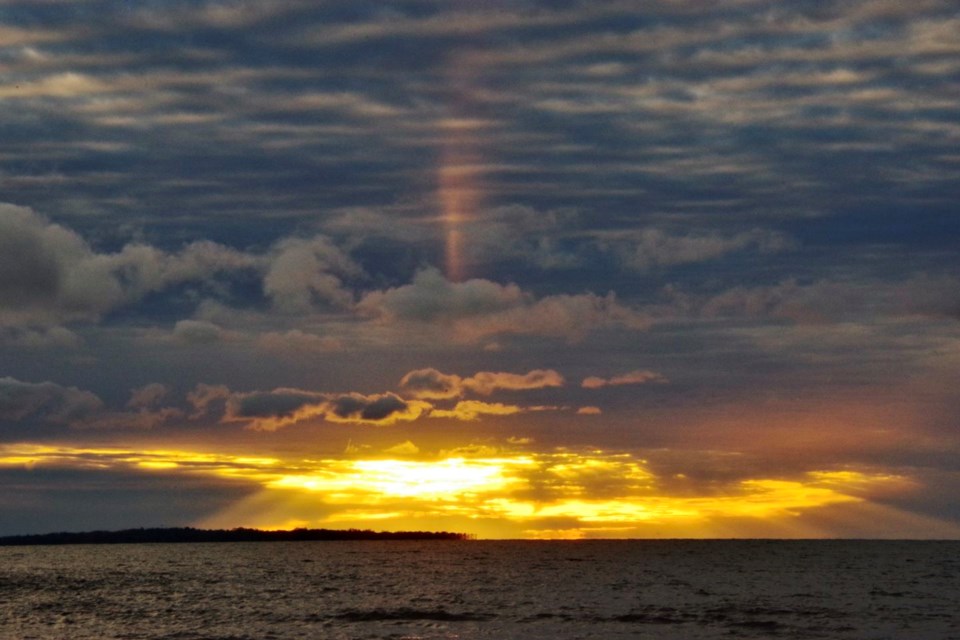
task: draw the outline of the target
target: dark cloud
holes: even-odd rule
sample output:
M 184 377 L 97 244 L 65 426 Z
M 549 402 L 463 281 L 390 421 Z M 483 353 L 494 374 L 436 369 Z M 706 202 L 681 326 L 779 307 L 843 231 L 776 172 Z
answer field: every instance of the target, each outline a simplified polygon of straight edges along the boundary
M 394 206 L 403 199 L 423 201 L 439 146 L 451 143 L 450 121 L 487 123 L 471 166 L 496 201 L 548 210 L 593 198 L 623 221 L 641 198 L 645 211 L 694 217 L 731 210 L 774 216 L 785 207 L 829 209 L 839 168 L 858 185 L 901 198 L 912 196 L 893 182 L 902 153 L 917 158 L 916 177 L 935 182 L 949 169 L 946 146 L 923 131 L 951 128 L 945 86 L 956 51 L 948 34 L 956 19 L 945 2 L 880 12 L 872 2 L 791 3 L 749 2 L 707 8 L 686 3 L 649 3 L 641 13 L 631 4 L 477 8 L 446 6 L 334 8 L 287 1 L 265 10 L 191 3 L 137 10 L 104 1 L 93 14 L 20 6 L 9 18 L 7 55 L 14 84 L 5 90 L 7 122 L 25 125 L 14 143 L 33 146 L 32 161 L 13 162 L 13 176 L 35 208 L 60 217 L 82 202 L 108 212 L 136 210 L 155 219 L 165 215 L 225 238 L 227 231 L 199 220 L 200 211 L 244 216 L 268 206 L 282 222 L 267 228 L 275 239 L 291 220 L 315 216 L 319 205 Z M 147 153 L 157 180 L 142 180 L 130 170 Z M 859 187 L 852 196 L 866 203 L 877 193 Z M 337 60 L 336 67 L 317 66 L 316 59 Z M 117 60 L 136 74 L 116 74 Z M 71 188 L 43 189 L 56 181 Z
M 408 410 L 408 405 L 404 400 L 393 394 L 369 397 L 358 394 L 335 396 L 331 401 L 331 411 L 339 418 L 375 422 L 386 420 L 395 414 Z
M 159 383 L 151 383 L 137 389 L 131 390 L 131 397 L 127 404 L 128 408 L 148 408 L 156 405 L 162 401 L 168 394 L 171 390 L 166 385 Z
M 229 301 L 234 297 L 233 288 L 243 286 L 252 273 L 259 282 L 262 294 L 271 299 L 281 313 L 309 313 L 315 305 L 351 306 L 352 296 L 335 274 L 357 277 L 362 272 L 344 253 L 320 235 L 309 239 L 284 238 L 261 254 L 239 251 L 208 241 L 192 241 L 177 252 L 167 252 L 142 242 L 129 242 L 115 252 L 98 252 L 75 231 L 47 220 L 28 209 L 0 203 L 0 326 L 7 331 L 6 342 L 29 344 L 77 343 L 76 337 L 58 324 L 99 321 L 112 312 L 122 311 L 133 312 L 141 304 L 143 313 L 151 313 L 150 301 L 159 297 L 181 306 L 185 286 L 194 286 L 194 291 Z M 187 319 L 177 322 L 173 334 L 188 343 L 210 343 L 224 338 L 224 332 L 216 325 L 204 319 Z M 260 300 L 259 291 L 254 295 L 247 294 L 240 302 L 248 304 Z
M 446 374 L 432 368 L 410 371 L 400 381 L 400 388 L 406 393 L 418 398 L 431 399 L 448 399 L 460 396 L 462 392 L 462 380 L 459 376 Z
M 502 285 L 485 279 L 473 279 L 462 283 L 449 281 L 436 269 L 428 269 L 418 273 L 411 284 L 366 294 L 358 304 L 357 309 L 386 323 L 409 322 L 429 323 L 444 327 L 454 341 L 475 342 L 497 335 L 521 335 L 530 334 L 564 338 L 575 342 L 594 330 L 618 326 L 630 330 L 646 330 L 650 325 L 650 319 L 644 314 L 620 304 L 612 292 L 604 296 L 589 294 L 547 296 L 537 299 L 514 284 Z
M 231 394 L 229 388 L 224 385 L 210 385 L 201 383 L 193 390 L 187 393 L 187 402 L 193 407 L 193 412 L 190 417 L 194 420 L 205 416 L 218 405 L 224 403 L 229 399 Z
M 406 401 L 393 393 L 366 395 L 358 393 L 335 394 L 282 388 L 269 391 L 261 391 L 245 393 L 232 393 L 228 396 L 223 422 L 244 422 L 251 429 L 272 431 L 291 424 L 312 419 L 334 422 L 381 425 L 389 425 L 399 421 L 415 421 L 430 405 L 421 401 Z M 198 400 L 220 398 L 218 393 L 210 394 L 208 389 Z
M 222 338 L 223 330 L 215 324 L 210 322 L 199 320 L 181 320 L 176 323 L 172 334 L 179 339 L 188 343 L 201 344 L 216 342 Z
M 0 205 L 0 303 L 0 322 L 7 325 L 42 321 L 60 316 L 71 318 L 96 314 L 111 305 L 120 295 L 119 287 L 107 274 L 90 264 L 90 250 L 81 238 L 66 228 L 49 223 L 25 208 L 8 205 Z
M 256 259 L 220 245 L 203 241 L 190 243 L 179 254 L 170 254 L 145 244 L 129 243 L 116 253 L 98 253 L 76 232 L 60 225 L 52 223 L 26 208 L 0 204 L 0 225 L 2 272 L 0 279 L 0 324 L 15 326 L 47 325 L 82 320 L 96 320 L 114 309 L 141 301 L 145 296 L 183 282 L 207 280 L 219 272 L 249 269 L 256 264 Z
M 4 224 L 0 232 L 0 268 L 5 276 L 0 281 L 0 298 L 5 306 L 24 306 L 36 301 L 55 296 L 60 286 L 60 271 L 55 253 L 46 247 L 36 230 L 25 228 L 26 216 L 25 212 L 7 209 L 5 217 L 0 218 Z
M 315 405 L 324 401 L 324 397 L 320 394 L 290 389 L 278 389 L 270 392 L 258 392 L 246 394 L 240 394 L 232 396 L 228 408 L 230 418 L 246 419 L 253 418 L 290 418 L 299 410 L 311 405 Z
M 62 350 L 74 350 L 82 345 L 82 338 L 74 332 L 64 327 L 55 326 L 51 327 L 6 327 L 0 330 L 0 344 L 16 347 L 32 349 L 39 349 L 52 348 Z
M 213 478 L 184 474 L 175 476 L 155 473 L 145 474 L 134 469 L 89 471 L 83 469 L 27 468 L 0 468 L 0 480 L 11 498 L 3 501 L 2 508 L 5 516 L 0 523 L 0 535 L 11 535 L 58 531 L 67 528 L 78 531 L 111 530 L 140 527 L 194 526 L 199 519 L 251 493 L 254 488 L 247 483 L 227 482 Z
M 20 381 L 10 377 L 0 378 L 0 419 L 8 422 L 33 421 L 61 424 L 77 424 L 100 411 L 105 405 L 95 394 L 72 387 L 66 387 L 50 382 L 33 383 Z
M 10 377 L 0 378 L 0 419 L 9 424 L 14 435 L 35 426 L 50 427 L 68 427 L 75 430 L 149 430 L 183 418 L 183 412 L 175 407 L 161 406 L 161 402 L 168 392 L 168 388 L 158 383 L 153 383 L 134 390 L 126 407 L 131 411 L 113 411 L 94 393 L 73 387 L 67 387 L 51 382 L 33 383 L 20 381 Z

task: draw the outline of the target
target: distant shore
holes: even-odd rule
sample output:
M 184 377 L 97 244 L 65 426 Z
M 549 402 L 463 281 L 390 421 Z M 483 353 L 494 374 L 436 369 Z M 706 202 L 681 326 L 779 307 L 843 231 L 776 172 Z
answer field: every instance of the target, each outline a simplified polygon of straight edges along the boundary
M 216 542 L 251 542 L 385 540 L 463 540 L 474 539 L 470 534 L 446 532 L 412 531 L 384 532 L 354 529 L 341 530 L 300 528 L 291 530 L 262 530 L 249 528 L 221 529 L 200 529 L 189 527 L 176 528 L 142 528 L 111 531 L 67 532 L 8 536 L 0 537 L 0 546 L 19 546 L 89 544 L 187 543 Z

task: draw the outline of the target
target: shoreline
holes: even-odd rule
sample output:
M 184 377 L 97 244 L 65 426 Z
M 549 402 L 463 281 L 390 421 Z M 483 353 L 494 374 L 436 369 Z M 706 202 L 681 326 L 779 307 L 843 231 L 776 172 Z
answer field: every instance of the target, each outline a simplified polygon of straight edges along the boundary
M 325 529 L 262 530 L 253 528 L 217 529 L 200 529 L 189 527 L 169 528 L 141 528 L 110 531 L 66 532 L 6 536 L 0 537 L 0 546 L 40 546 L 82 544 L 132 544 L 165 543 L 237 542 L 331 541 L 438 540 L 463 541 L 475 539 L 469 534 L 450 532 L 412 531 L 382 532 L 354 529 L 341 530 Z

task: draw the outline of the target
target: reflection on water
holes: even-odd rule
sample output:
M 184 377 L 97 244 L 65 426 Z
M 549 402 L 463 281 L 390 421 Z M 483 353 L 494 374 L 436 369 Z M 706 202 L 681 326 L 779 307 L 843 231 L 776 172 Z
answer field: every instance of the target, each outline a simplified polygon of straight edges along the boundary
M 222 640 L 300 638 L 722 638 L 960 638 L 960 542 L 771 541 L 654 541 L 516 542 L 472 541 L 468 542 L 327 542 L 21 547 L 0 549 L 0 638 L 73 639 L 93 638 Z

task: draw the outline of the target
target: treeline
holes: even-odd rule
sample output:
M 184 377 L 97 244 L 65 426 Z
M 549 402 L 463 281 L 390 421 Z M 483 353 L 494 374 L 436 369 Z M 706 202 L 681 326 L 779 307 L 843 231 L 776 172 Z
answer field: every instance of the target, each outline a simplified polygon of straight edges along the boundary
M 262 530 L 249 528 L 221 529 L 201 529 L 185 527 L 181 528 L 144 528 L 115 531 L 66 532 L 0 537 L 0 546 L 27 545 L 170 543 L 231 542 L 314 541 L 375 540 L 462 540 L 473 539 L 471 535 L 462 533 L 414 531 L 384 532 L 354 529 L 340 530 L 299 528 L 291 530 Z

